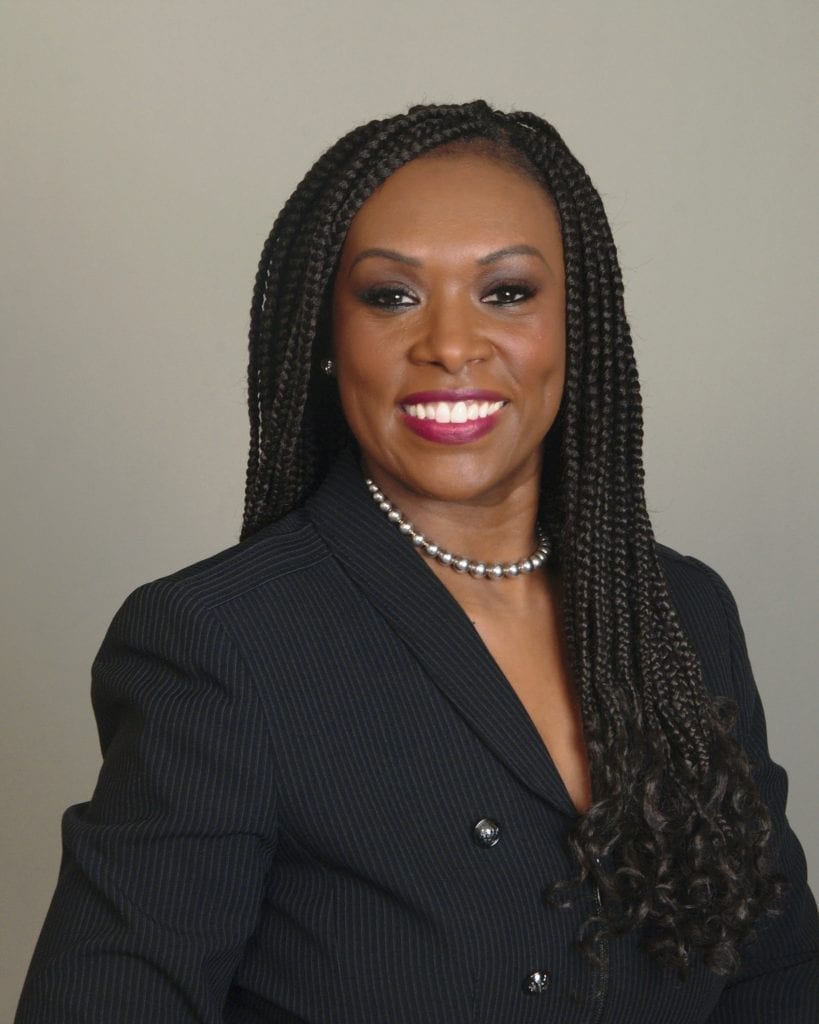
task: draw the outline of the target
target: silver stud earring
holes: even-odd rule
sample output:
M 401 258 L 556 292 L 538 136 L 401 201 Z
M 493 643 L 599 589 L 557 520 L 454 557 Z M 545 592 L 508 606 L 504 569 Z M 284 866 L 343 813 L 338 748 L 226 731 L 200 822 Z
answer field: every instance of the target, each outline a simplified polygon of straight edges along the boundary
M 321 365 L 321 369 L 326 375 L 331 377 L 334 376 L 335 370 L 335 364 L 333 359 L 328 359 L 323 361 Z

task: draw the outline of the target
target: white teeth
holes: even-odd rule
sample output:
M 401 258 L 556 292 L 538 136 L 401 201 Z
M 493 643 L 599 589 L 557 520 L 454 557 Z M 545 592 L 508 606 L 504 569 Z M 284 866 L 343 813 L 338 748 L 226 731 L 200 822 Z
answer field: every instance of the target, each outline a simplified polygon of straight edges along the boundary
M 430 420 L 444 424 L 455 423 L 459 424 L 486 418 L 500 410 L 504 406 L 504 401 L 488 402 L 469 401 L 447 402 L 410 405 L 402 407 L 405 414 L 411 417 L 423 420 Z

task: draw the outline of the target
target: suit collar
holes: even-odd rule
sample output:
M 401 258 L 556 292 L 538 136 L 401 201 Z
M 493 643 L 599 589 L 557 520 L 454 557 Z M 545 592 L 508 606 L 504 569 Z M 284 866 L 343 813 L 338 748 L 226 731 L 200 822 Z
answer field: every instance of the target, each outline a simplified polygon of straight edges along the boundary
M 337 560 L 408 646 L 434 682 L 483 742 L 529 789 L 572 818 L 578 814 L 530 717 L 462 609 L 412 546 L 373 504 L 353 453 L 347 449 L 338 460 L 317 492 L 306 503 L 306 512 Z

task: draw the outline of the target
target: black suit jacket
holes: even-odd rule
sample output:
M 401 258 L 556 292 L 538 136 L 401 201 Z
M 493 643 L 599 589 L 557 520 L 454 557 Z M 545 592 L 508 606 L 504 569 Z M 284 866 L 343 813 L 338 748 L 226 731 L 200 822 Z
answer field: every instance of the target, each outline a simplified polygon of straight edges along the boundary
M 567 911 L 543 903 L 546 884 L 574 873 L 564 842 L 576 812 L 533 723 L 461 609 L 405 540 L 373 505 L 350 456 L 345 457 L 305 507 L 242 544 L 134 592 L 116 615 L 93 667 L 93 699 L 105 759 L 93 798 L 65 812 L 61 875 L 22 996 L 17 1024 L 163 1024 L 167 1022 L 309 1022 L 313 1024 L 522 1024 L 535 1021 L 580 1024 L 808 1023 L 817 1017 L 816 908 L 806 884 L 804 856 L 785 819 L 786 774 L 768 758 L 762 708 L 754 685 L 734 601 L 720 577 L 701 563 L 662 548 L 662 562 L 677 608 L 701 655 L 707 686 L 739 702 L 739 730 L 774 818 L 782 870 L 793 885 L 782 916 L 767 921 L 746 951 L 744 973 L 728 985 L 699 966 L 683 984 L 644 957 L 634 936 L 610 941 L 599 965 L 574 949 L 577 932 L 597 897 L 590 884 Z M 485 818 L 499 827 L 493 843 L 480 842 L 474 826 Z

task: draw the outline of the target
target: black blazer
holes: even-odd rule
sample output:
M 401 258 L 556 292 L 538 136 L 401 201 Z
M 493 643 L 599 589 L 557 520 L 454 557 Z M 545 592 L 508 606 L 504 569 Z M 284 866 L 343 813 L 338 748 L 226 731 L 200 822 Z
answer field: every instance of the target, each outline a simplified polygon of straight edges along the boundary
M 93 798 L 64 814 L 64 855 L 59 881 L 26 982 L 16 1024 L 116 1024 L 308 1022 L 312 1024 L 525 1024 L 532 1022 L 619 1024 L 806 1024 L 817 1019 L 816 906 L 807 887 L 803 852 L 785 820 L 786 773 L 768 759 L 763 716 L 734 602 L 723 581 L 705 565 L 662 548 L 662 562 L 677 608 L 702 657 L 707 685 L 739 702 L 739 731 L 775 820 L 782 870 L 793 886 L 781 917 L 767 920 L 746 952 L 744 973 L 728 985 L 699 966 L 683 984 L 645 958 L 633 936 L 610 941 L 597 966 L 573 948 L 577 932 L 597 896 L 590 884 L 566 911 L 543 902 L 545 885 L 574 872 L 564 841 L 576 812 L 532 721 L 456 602 L 370 499 L 350 456 L 343 459 L 305 508 L 221 554 L 136 590 L 119 609 L 93 666 L 93 699 L 105 759 Z

